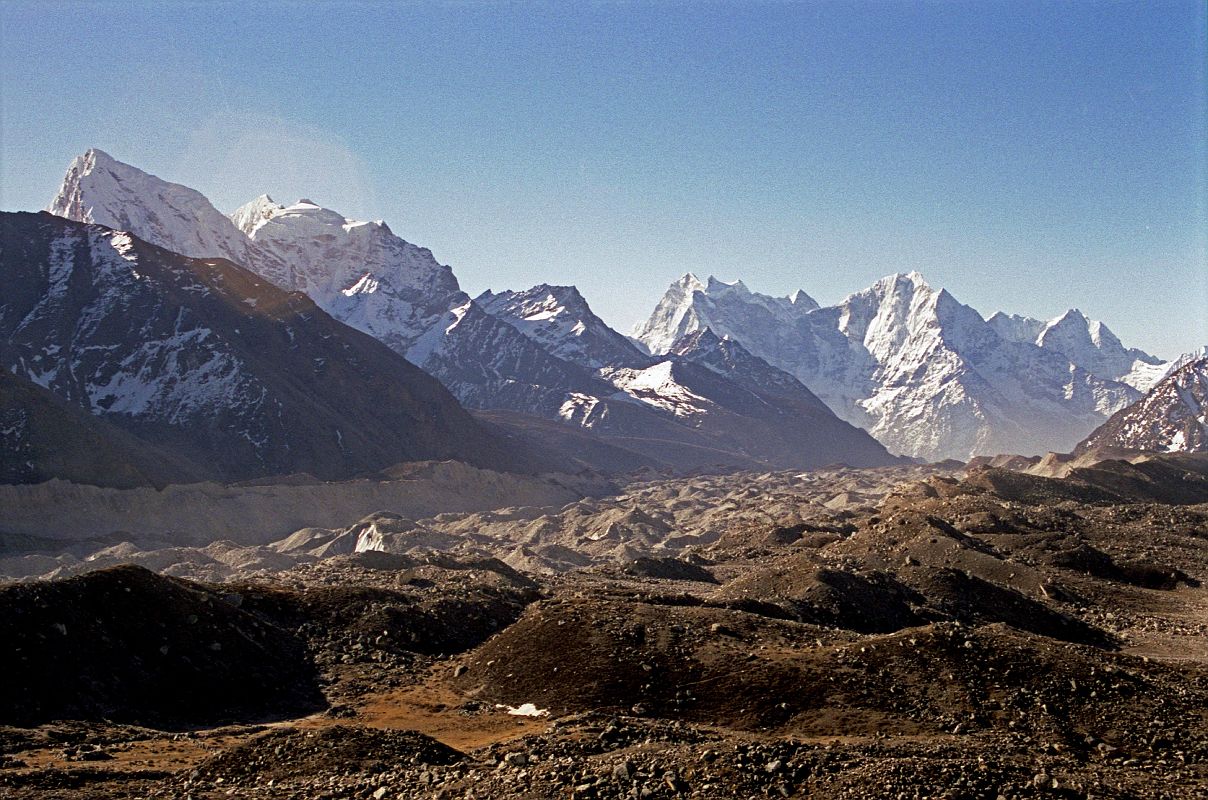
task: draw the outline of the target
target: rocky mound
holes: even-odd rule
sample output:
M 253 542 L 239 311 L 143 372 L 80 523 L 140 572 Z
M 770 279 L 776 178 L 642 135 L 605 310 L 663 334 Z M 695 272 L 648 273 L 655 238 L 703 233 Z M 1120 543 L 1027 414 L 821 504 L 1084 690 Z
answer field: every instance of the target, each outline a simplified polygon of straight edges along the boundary
M 967 487 L 988 491 L 1003 499 L 1029 503 L 1058 502 L 1064 500 L 1087 504 L 1136 503 L 1194 504 L 1208 502 L 1208 454 L 1167 454 L 1129 461 L 1110 459 L 1089 466 L 1072 469 L 1065 478 L 1048 478 L 993 468 L 974 471 L 966 481 Z
M 700 564 L 681 559 L 669 557 L 648 557 L 642 556 L 622 565 L 622 572 L 629 576 L 681 581 L 692 581 L 706 583 L 717 583 L 717 580 L 710 571 Z
M 860 573 L 818 567 L 808 555 L 792 555 L 767 567 L 755 568 L 725 585 L 717 594 L 717 598 L 750 610 L 767 613 L 766 606 L 771 605 L 784 612 L 783 617 L 867 633 L 888 632 L 922 624 L 927 618 L 916 610 L 924 604 L 923 597 L 909 589 L 890 574 L 875 571 Z
M 972 624 L 1005 623 L 1015 628 L 1051 638 L 1106 647 L 1113 643 L 1111 637 L 1082 621 L 1049 607 L 1017 590 L 999 585 L 962 570 L 943 568 L 920 572 L 912 582 L 928 600 L 929 604 L 946 618 Z
M 316 730 L 294 729 L 270 731 L 236 747 L 224 751 L 204 761 L 190 777 L 189 783 L 218 784 L 225 787 L 262 785 L 266 782 L 287 782 L 301 778 L 381 772 L 420 765 L 449 765 L 464 760 L 464 755 L 432 738 L 413 731 L 381 730 L 338 725 Z
M 592 709 L 746 729 L 821 735 L 887 732 L 906 733 L 1003 729 L 1020 725 L 1076 746 L 1089 732 L 1101 737 L 1109 730 L 1116 747 L 1142 747 L 1153 710 L 1149 698 L 1163 696 L 1175 705 L 1163 710 L 1163 726 L 1185 734 L 1198 723 L 1185 713 L 1208 695 L 1208 685 L 1176 669 L 1048 638 L 1000 624 L 972 627 L 958 622 L 933 624 L 880 636 L 837 635 L 833 630 L 716 608 L 598 600 L 539 603 L 510 628 L 460 660 L 458 684 L 486 700 L 515 705 L 530 702 L 555 714 Z
M 298 570 L 305 583 L 298 588 L 243 583 L 235 586 L 243 598 L 243 607 L 284 629 L 299 631 L 321 665 L 367 661 L 391 663 L 414 653 L 430 655 L 457 653 L 476 646 L 517 619 L 528 604 L 540 596 L 532 582 L 496 560 L 462 561 L 440 556 L 423 559 L 369 551 Z
M 158 575 L 138 567 L 116 567 L 60 581 L 0 587 L 0 638 L 5 642 L 0 669 L 6 676 L 0 683 L 0 713 L 7 724 L 31 725 L 54 719 L 107 719 L 169 727 L 295 715 L 323 707 L 315 671 L 300 639 L 246 611 L 241 595 Z

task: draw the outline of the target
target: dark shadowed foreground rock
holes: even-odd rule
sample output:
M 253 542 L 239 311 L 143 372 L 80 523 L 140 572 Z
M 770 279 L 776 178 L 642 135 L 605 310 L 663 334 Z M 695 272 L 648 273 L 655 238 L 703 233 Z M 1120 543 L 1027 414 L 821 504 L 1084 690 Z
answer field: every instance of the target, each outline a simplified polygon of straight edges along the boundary
M 295 715 L 323 707 L 315 670 L 306 656 L 301 640 L 241 609 L 241 596 L 156 574 L 139 567 L 116 567 L 60 581 L 0 587 L 0 673 L 0 722 L 27 725 L 58 719 L 108 719 L 170 727 Z

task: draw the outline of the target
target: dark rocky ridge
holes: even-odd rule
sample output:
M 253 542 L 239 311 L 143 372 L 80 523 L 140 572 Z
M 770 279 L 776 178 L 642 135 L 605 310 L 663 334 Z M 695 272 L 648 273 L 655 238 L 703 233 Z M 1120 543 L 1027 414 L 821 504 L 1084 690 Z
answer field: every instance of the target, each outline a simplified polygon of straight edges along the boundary
M 5 641 L 2 692 L 3 723 L 29 726 L 57 719 L 106 719 L 171 728 L 298 715 L 324 707 L 316 670 L 307 658 L 301 639 L 242 610 L 239 594 L 208 589 L 197 584 L 161 576 L 137 567 L 117 567 L 54 583 L 0 586 L 0 636 Z
M 70 404 L 33 382 L 0 368 L 0 484 L 36 483 L 57 478 L 79 483 L 118 488 L 156 486 L 201 480 L 207 472 L 202 468 L 151 444 L 140 440 L 121 429 Z
M 1208 452 L 1208 358 L 1200 358 L 1184 365 L 1159 382 L 1141 399 L 1117 412 L 1079 444 L 1074 452 L 1079 453 L 1111 447 L 1160 452 Z
M 229 261 L 186 258 L 102 227 L 77 223 L 47 214 L 3 214 L 0 272 L 8 289 L 0 309 L 0 367 L 25 374 L 73 404 L 210 470 L 213 476 L 229 480 L 298 472 L 334 479 L 374 471 L 402 461 L 451 458 L 490 468 L 523 468 L 527 462 L 469 416 L 437 381 L 374 339 L 336 322 L 302 294 L 285 292 Z

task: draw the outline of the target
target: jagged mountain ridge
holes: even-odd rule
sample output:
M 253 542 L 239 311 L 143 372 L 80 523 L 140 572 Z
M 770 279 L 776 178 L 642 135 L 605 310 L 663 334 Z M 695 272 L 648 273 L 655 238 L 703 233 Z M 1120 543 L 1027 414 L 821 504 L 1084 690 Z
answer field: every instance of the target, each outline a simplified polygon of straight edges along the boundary
M 167 183 L 93 150 L 75 162 L 51 208 L 69 214 L 95 214 L 95 208 L 140 226 L 166 242 L 191 247 L 222 244 L 225 252 L 235 252 L 231 231 L 247 240 L 245 256 L 255 272 L 263 265 L 289 288 L 305 293 L 334 317 L 377 338 L 441 380 L 467 407 L 525 412 L 578 425 L 604 436 L 618 437 L 648 452 L 656 441 L 691 451 L 692 465 L 717 462 L 761 466 L 770 462 L 730 435 L 718 424 L 703 424 L 699 412 L 687 420 L 652 400 L 649 387 L 637 398 L 602 372 L 607 368 L 645 369 L 655 362 L 596 317 L 574 287 L 535 287 L 527 292 L 487 293 L 475 302 L 461 291 L 451 270 L 435 261 L 431 252 L 397 238 L 383 222 L 356 222 L 306 200 L 287 207 L 263 195 L 225 219 L 199 193 Z M 891 457 L 844 428 L 826 428 L 855 442 L 852 453 L 862 463 L 889 463 Z M 713 401 L 708 414 L 733 416 L 724 403 L 746 397 L 743 389 L 712 385 Z M 730 426 L 759 429 L 748 440 L 772 442 L 778 437 L 758 426 L 789 423 L 781 414 Z M 775 465 L 801 467 L 818 464 L 816 453 L 804 452 Z M 202 236 L 182 230 L 190 216 L 199 224 L 222 230 Z M 827 461 L 842 460 L 841 453 L 827 445 Z M 149 187 L 141 194 L 124 191 L 125 184 Z M 121 205 L 141 203 L 152 206 L 124 212 Z M 718 384 L 727 378 L 701 376 L 698 380 Z M 785 455 L 784 447 L 776 446 L 778 460 Z M 787 439 L 801 441 L 795 432 Z
M 667 442 L 667 421 L 674 421 L 679 427 L 673 437 L 683 440 L 691 432 L 693 446 L 703 433 L 706 445 L 736 454 L 753 465 L 815 466 L 840 462 L 869 465 L 890 463 L 889 454 L 866 433 L 840 419 L 796 379 L 750 353 L 738 343 L 717 337 L 707 330 L 685 336 L 663 357 L 650 357 L 598 318 L 576 288 L 541 285 L 522 292 L 485 293 L 480 299 L 483 307 L 554 353 L 591 368 L 615 389 L 610 395 L 573 394 L 559 412 L 563 418 L 604 435 L 624 437 L 629 444 L 645 450 L 649 445 L 633 441 L 638 438 Z M 651 411 L 663 418 L 653 428 L 648 418 Z M 635 415 L 635 406 L 648 413 Z
M 636 367 L 648 365 L 652 359 L 643 353 L 627 338 L 611 328 L 593 312 L 576 287 L 540 284 L 523 291 L 484 292 L 475 300 L 486 312 L 503 320 L 538 343 L 555 356 L 593 370 L 606 366 L 621 367 Z
M 521 464 L 497 438 L 472 419 L 438 382 L 378 342 L 335 321 L 303 294 L 284 292 L 261 277 L 226 260 L 189 258 L 144 242 L 130 234 L 46 214 L 4 213 L 0 270 L 7 289 L 0 307 L 0 367 L 25 377 L 85 411 L 206 468 L 211 476 L 231 480 L 304 471 L 322 478 L 344 478 L 410 460 L 455 459 L 485 467 L 512 468 Z
M 996 452 L 1040 452 L 1071 447 L 1111 413 L 1140 396 L 1132 387 L 1098 378 L 1060 355 L 1030 343 L 1005 339 L 973 310 L 944 290 L 932 289 L 918 273 L 888 277 L 830 307 L 818 308 L 751 292 L 744 286 L 686 276 L 672 284 L 650 317 L 634 334 L 655 353 L 666 349 L 668 339 L 706 326 L 743 344 L 749 351 L 798 378 L 844 419 L 867 429 L 892 451 L 929 459 L 962 458 Z
M 449 267 L 438 263 L 431 252 L 395 236 L 384 222 L 354 221 L 305 199 L 289 206 L 275 203 L 265 194 L 236 211 L 230 219 L 254 247 L 291 266 L 294 279 L 287 288 L 307 294 L 336 318 L 382 341 L 397 352 L 404 353 L 448 311 L 468 301 Z
M 750 332 L 750 337 L 765 343 L 763 350 L 772 354 L 793 348 L 795 344 L 789 333 L 803 316 L 820 306 L 802 290 L 787 298 L 778 298 L 749 291 L 742 282 L 724 283 L 711 276 L 704 282 L 691 273 L 687 273 L 669 287 L 648 320 L 635 328 L 634 337 L 653 353 L 667 353 L 684 335 L 707 328 L 719 335 L 727 335 L 734 329 L 741 328 Z M 768 359 L 775 363 L 781 359 Z
M 1028 342 L 1063 355 L 1072 363 L 1101 378 L 1124 383 L 1142 392 L 1146 391 L 1171 370 L 1172 362 L 1166 362 L 1137 348 L 1126 348 L 1115 334 L 1102 322 L 1090 319 L 1078 309 L 1071 309 L 1051 320 L 1045 321 L 997 312 L 986 321 L 1004 339 L 1020 342 Z
M 1208 358 L 1202 357 L 1184 365 L 1158 383 L 1139 401 L 1115 414 L 1076 448 L 1078 453 L 1112 447 L 1161 452 L 1208 452 Z
M 75 159 L 48 210 L 63 217 L 118 227 L 163 248 L 195 257 L 225 257 L 244 266 L 284 289 L 302 292 L 333 317 L 376 338 L 442 381 L 465 405 L 475 408 L 502 408 L 554 415 L 568 392 L 598 389 L 590 375 L 554 358 L 510 327 L 477 309 L 458 284 L 450 268 L 437 262 L 430 251 L 397 238 L 384 223 L 351 220 L 307 200 L 285 207 L 264 194 L 226 217 L 195 190 L 167 182 L 94 149 Z

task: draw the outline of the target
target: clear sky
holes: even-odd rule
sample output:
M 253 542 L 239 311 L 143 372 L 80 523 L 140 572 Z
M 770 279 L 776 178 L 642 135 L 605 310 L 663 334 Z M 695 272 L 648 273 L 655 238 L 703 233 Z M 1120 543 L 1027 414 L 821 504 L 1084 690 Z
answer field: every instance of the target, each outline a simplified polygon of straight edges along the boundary
M 606 321 L 626 331 L 652 308 L 666 285 L 687 270 L 776 294 L 802 288 L 825 305 L 890 273 L 915 269 L 987 316 L 997 309 L 1048 318 L 1073 305 L 1109 324 L 1126 342 L 1168 357 L 1208 342 L 1208 133 L 1205 4 L 1200 0 L 1125 2 L 830 0 L 826 2 L 392 3 L 101 3 L 0 0 L 0 208 L 34 210 L 47 205 L 72 157 L 92 146 L 167 179 L 196 187 L 226 212 L 264 191 L 287 203 L 304 196 L 354 217 L 386 219 L 394 231 L 452 265 L 467 292 L 574 282 Z

